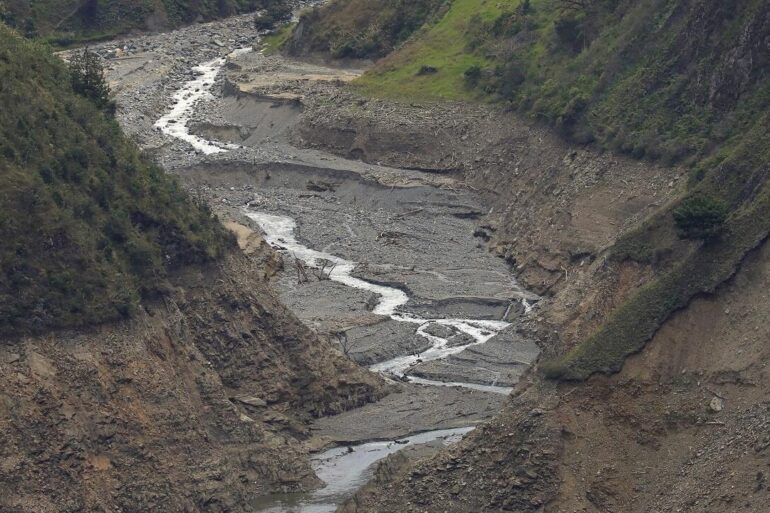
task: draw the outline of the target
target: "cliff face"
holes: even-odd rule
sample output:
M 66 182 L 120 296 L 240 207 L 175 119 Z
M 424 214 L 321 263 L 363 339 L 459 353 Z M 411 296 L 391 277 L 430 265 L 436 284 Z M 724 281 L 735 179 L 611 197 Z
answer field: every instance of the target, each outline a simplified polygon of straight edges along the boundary
M 316 338 L 272 297 L 259 277 L 265 268 L 241 256 L 231 256 L 222 263 L 183 271 L 174 280 L 174 293 L 163 301 L 145 303 L 135 319 L 76 332 L 64 332 L 3 342 L 0 352 L 0 509 L 11 512 L 118 511 L 248 511 L 248 501 L 267 492 L 306 488 L 317 484 L 299 442 L 306 433 L 306 421 L 313 415 L 337 412 L 373 399 L 379 394 L 380 381 L 355 367 L 324 342 Z

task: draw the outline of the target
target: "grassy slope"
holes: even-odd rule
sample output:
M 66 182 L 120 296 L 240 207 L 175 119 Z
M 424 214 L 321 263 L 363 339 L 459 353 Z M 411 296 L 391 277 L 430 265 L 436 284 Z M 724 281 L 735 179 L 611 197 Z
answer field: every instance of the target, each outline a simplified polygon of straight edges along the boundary
M 595 372 L 619 370 L 626 356 L 640 350 L 672 312 L 687 305 L 695 295 L 711 292 L 732 275 L 746 254 L 768 236 L 770 226 L 770 56 L 763 42 L 770 32 L 767 0 L 733 0 L 728 4 L 711 0 L 644 0 L 637 2 L 598 0 L 601 9 L 587 14 L 560 10 L 556 0 L 533 0 L 526 17 L 518 11 L 519 1 L 455 0 L 446 16 L 379 64 L 357 83 L 365 94 L 413 100 L 493 99 L 506 101 L 519 111 L 551 125 L 575 141 L 587 141 L 634 156 L 683 162 L 692 168 L 691 191 L 706 191 L 724 199 L 732 211 L 720 238 L 682 256 L 657 263 L 659 277 L 611 315 L 607 323 L 567 355 L 543 366 L 552 377 L 583 379 Z M 664 212 L 621 240 L 613 250 L 614 259 L 632 259 L 654 264 L 655 256 L 667 253 L 674 233 L 670 212 Z M 564 18 L 572 19 L 582 31 L 574 49 L 554 28 Z M 476 87 L 470 87 L 462 75 L 473 64 L 485 70 Z M 418 76 L 418 72 L 423 65 L 439 68 L 437 74 Z
M 261 43 L 262 52 L 267 55 L 273 55 L 279 52 L 280 50 L 286 43 L 291 36 L 293 30 L 296 25 L 295 23 L 288 23 L 262 38 Z
M 232 241 L 205 209 L 192 204 L 176 183 L 142 157 L 135 146 L 124 137 L 115 121 L 102 114 L 93 104 L 71 91 L 68 69 L 46 48 L 17 36 L 0 23 L 0 128 L 0 254 L 0 332 L 5 334 L 33 332 L 105 321 L 129 314 L 142 297 L 161 291 L 164 277 L 173 267 L 218 258 Z
M 488 66 L 492 61 L 478 53 L 466 51 L 467 41 L 465 35 L 471 19 L 476 15 L 487 21 L 493 20 L 508 6 L 518 5 L 518 0 L 454 0 L 447 14 L 433 25 L 426 27 L 414 40 L 409 42 L 397 52 L 380 61 L 376 69 L 357 81 L 357 85 L 363 93 L 393 98 L 444 100 L 455 100 L 481 96 L 472 93 L 465 86 L 463 72 L 473 65 Z M 423 65 L 438 68 L 437 74 L 417 76 Z

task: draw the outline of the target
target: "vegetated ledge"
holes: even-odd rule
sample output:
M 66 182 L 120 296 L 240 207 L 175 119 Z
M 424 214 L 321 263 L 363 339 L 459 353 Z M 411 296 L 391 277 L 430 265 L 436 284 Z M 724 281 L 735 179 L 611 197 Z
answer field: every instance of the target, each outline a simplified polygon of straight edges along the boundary
M 614 373 L 620 371 L 626 358 L 642 350 L 668 318 L 675 312 L 685 307 L 698 295 L 712 293 L 723 283 L 732 277 L 748 253 L 765 241 L 770 233 L 770 184 L 765 184 L 758 196 L 751 204 L 737 211 L 727 223 L 718 239 L 708 242 L 676 265 L 665 274 L 641 289 L 635 296 L 620 307 L 597 332 L 562 357 L 539 364 L 540 369 L 548 378 L 566 381 L 582 381 L 597 373 Z

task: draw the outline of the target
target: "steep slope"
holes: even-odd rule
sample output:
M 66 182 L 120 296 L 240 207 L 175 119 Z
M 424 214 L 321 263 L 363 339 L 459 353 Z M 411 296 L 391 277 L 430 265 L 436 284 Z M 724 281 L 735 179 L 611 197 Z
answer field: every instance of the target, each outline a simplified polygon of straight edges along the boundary
M 664 1 L 496 2 L 456 0 L 444 17 L 375 65 L 335 115 L 329 116 L 319 104 L 308 111 L 301 135 L 309 145 L 324 146 L 320 133 L 331 134 L 334 150 L 369 160 L 463 174 L 469 185 L 488 191 L 492 208 L 480 233 L 531 282 L 543 277 L 543 292 L 553 294 L 540 313 L 542 343 L 553 357 L 518 386 L 506 411 L 455 448 L 426 461 L 410 462 L 398 456 L 382 466 L 375 481 L 342 509 L 347 512 L 605 511 L 764 511 L 767 507 L 768 355 L 765 328 L 770 192 L 770 167 L 768 109 L 770 9 L 767 2 Z M 729 214 L 715 237 L 680 239 L 673 214 L 688 198 L 706 197 L 725 205 Z M 517 113 L 505 116 L 492 108 L 431 103 L 437 100 L 491 100 Z M 616 153 L 647 160 L 633 164 Z M 530 274 L 533 259 L 544 272 Z M 553 142 L 555 131 L 565 145 Z
M 411 466 L 395 458 L 381 468 L 378 479 L 341 510 L 347 512 L 434 512 L 467 513 L 479 511 L 554 512 L 565 511 L 647 513 L 666 511 L 710 512 L 727 511 L 765 512 L 770 496 L 767 474 L 770 460 L 770 412 L 766 400 L 770 387 L 767 309 L 767 289 L 770 278 L 770 246 L 766 244 L 747 258 L 737 275 L 712 296 L 700 298 L 669 320 L 640 354 L 630 358 L 621 372 L 611 377 L 596 376 L 581 384 L 550 384 L 533 375 L 517 389 L 504 413 L 451 450 Z
M 0 94 L 4 107 L 0 115 L 0 200 L 3 274 L 0 278 L 3 310 L 0 350 L 0 510 L 11 512 L 139 511 L 246 512 L 252 500 L 268 492 L 302 489 L 317 485 L 301 443 L 311 417 L 333 413 L 370 401 L 383 393 L 379 379 L 352 364 L 304 326 L 274 298 L 265 281 L 275 263 L 269 246 L 251 239 L 248 258 L 237 251 L 234 241 L 204 207 L 195 204 L 164 172 L 144 159 L 111 119 L 71 89 L 69 71 L 45 49 L 0 26 Z
M 69 44 L 80 40 L 103 39 L 133 29 L 145 29 L 154 30 L 165 29 L 196 21 L 209 20 L 257 9 L 263 4 L 262 0 L 143 0 L 137 1 L 115 0 L 66 0 L 62 1 L 40 0 L 27 1 L 17 0 L 2 0 L 0 4 L 0 20 L 18 29 L 27 36 L 40 36 L 61 44 Z
M 136 310 L 139 299 L 159 292 L 163 285 L 162 277 L 181 265 L 208 262 L 220 256 L 235 243 L 204 206 L 191 204 L 176 183 L 155 166 L 142 159 L 135 146 L 122 135 L 116 122 L 100 112 L 91 101 L 74 93 L 67 68 L 42 47 L 15 36 L 9 29 L 0 25 L 0 71 L 3 77 L 0 94 L 3 107 L 0 117 L 0 186 L 4 192 L 0 199 L 0 235 L 5 242 L 0 253 L 0 326 L 5 334 L 35 332 L 53 328 L 68 327 L 117 319 Z
M 706 196 L 726 205 L 729 213 L 719 236 L 707 241 L 678 239 L 672 214 L 680 203 L 667 203 L 655 216 L 617 240 L 607 252 L 609 266 L 638 265 L 649 284 L 629 296 L 630 302 L 605 318 L 608 322 L 574 351 L 549 367 L 551 376 L 581 380 L 596 371 L 617 371 L 626 356 L 639 350 L 674 311 L 685 306 L 695 295 L 710 292 L 732 275 L 742 258 L 765 238 L 770 230 L 770 190 L 768 186 L 768 100 L 770 10 L 766 1 L 740 1 L 727 11 L 723 3 L 704 0 L 624 2 L 598 0 L 586 2 L 457 0 L 442 18 L 379 63 L 358 82 L 358 90 L 366 95 L 408 100 L 485 99 L 498 101 L 557 130 L 567 141 L 685 166 L 690 180 L 681 197 Z M 476 165 L 464 165 L 473 184 L 498 193 L 497 209 L 511 212 L 497 224 L 497 243 L 504 255 L 517 263 L 528 248 L 516 249 L 519 210 L 509 207 L 517 192 L 515 175 L 510 177 L 510 188 L 491 165 Z M 540 255 L 554 271 L 568 272 L 584 258 L 571 262 L 560 256 Z M 672 184 L 681 173 L 671 170 Z
M 376 398 L 379 386 L 377 380 L 362 372 L 317 338 L 272 297 L 265 283 L 253 277 L 263 274 L 264 268 L 235 254 L 217 264 L 186 269 L 174 282 L 174 292 L 162 301 L 146 303 L 135 318 L 85 330 L 61 332 L 13 341 L 3 340 L 0 349 L 0 433 L 0 510 L 12 512 L 116 511 L 248 511 L 249 502 L 268 492 L 305 489 L 317 484 L 299 441 L 308 435 L 306 422 L 313 416 L 338 412 Z
M 391 52 L 425 24 L 438 15 L 442 7 L 447 3 L 443 0 L 393 1 L 380 0 L 364 2 L 357 0 L 334 0 L 302 14 L 292 33 L 292 37 L 285 42 L 285 50 L 292 56 L 323 55 L 339 59 L 375 59 L 383 57 Z

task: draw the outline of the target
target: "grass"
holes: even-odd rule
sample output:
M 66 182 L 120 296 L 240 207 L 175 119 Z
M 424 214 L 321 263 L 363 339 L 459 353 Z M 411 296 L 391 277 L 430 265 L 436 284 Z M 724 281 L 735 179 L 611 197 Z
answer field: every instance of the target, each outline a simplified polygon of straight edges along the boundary
M 279 52 L 284 46 L 291 36 L 296 24 L 297 23 L 289 23 L 282 26 L 277 30 L 263 38 L 261 43 L 262 45 L 262 50 L 265 55 L 273 55 Z
M 477 15 L 483 20 L 491 21 L 506 8 L 518 4 L 518 0 L 497 1 L 489 0 L 454 0 L 444 17 L 433 25 L 426 27 L 397 52 L 380 61 L 375 69 L 356 81 L 353 85 L 363 94 L 399 99 L 438 100 L 457 100 L 483 97 L 479 93 L 470 91 L 465 83 L 464 72 L 472 66 L 486 67 L 492 62 L 482 55 L 467 51 L 467 41 L 465 35 L 468 30 L 470 20 Z M 425 66 L 437 67 L 438 73 L 420 76 L 418 71 Z
M 164 293 L 167 275 L 178 267 L 217 259 L 232 245 L 233 241 L 205 207 L 191 202 L 174 180 L 142 156 L 136 147 L 123 135 L 116 121 L 99 110 L 95 104 L 73 92 L 69 71 L 45 46 L 22 38 L 0 24 L 0 129 L 0 256 L 0 332 L 8 336 L 104 322 L 130 315 L 143 299 Z

